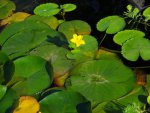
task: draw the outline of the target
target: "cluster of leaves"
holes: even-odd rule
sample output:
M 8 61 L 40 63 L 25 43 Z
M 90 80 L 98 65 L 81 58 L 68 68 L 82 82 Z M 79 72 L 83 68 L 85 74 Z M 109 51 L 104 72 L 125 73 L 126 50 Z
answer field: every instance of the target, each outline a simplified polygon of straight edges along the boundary
M 73 4 L 58 5 L 53 3 L 47 3 L 36 7 L 34 11 L 34 16 L 23 12 L 15 13 L 7 18 L 2 20 L 1 25 L 6 25 L 0 34 L 0 43 L 1 47 L 0 56 L 0 113 L 25 113 L 23 112 L 34 113 L 38 112 L 47 113 L 117 113 L 122 113 L 124 108 L 129 104 L 136 102 L 141 106 L 147 102 L 141 102 L 138 95 L 147 96 L 147 93 L 143 90 L 141 86 L 136 85 L 135 74 L 131 69 L 123 64 L 116 54 L 99 49 L 97 39 L 90 35 L 91 31 L 91 28 L 88 23 L 80 20 L 62 21 L 53 16 L 63 12 L 63 18 L 65 13 L 73 10 L 77 7 Z M 113 34 L 117 33 L 114 38 L 115 41 L 123 47 L 123 54 L 130 52 L 133 48 L 128 49 L 132 40 L 136 40 L 133 49 L 138 52 L 135 56 L 138 57 L 139 53 L 144 60 L 150 59 L 144 48 L 142 43 L 139 48 L 140 40 L 145 41 L 147 45 L 149 44 L 148 40 L 144 38 L 144 33 L 134 30 L 129 30 L 118 32 L 125 27 L 125 23 L 124 19 L 118 16 L 111 16 L 101 20 L 97 25 L 99 31 L 105 31 L 109 34 Z M 134 35 L 127 35 L 131 33 Z M 32 108 L 34 104 L 35 109 Z

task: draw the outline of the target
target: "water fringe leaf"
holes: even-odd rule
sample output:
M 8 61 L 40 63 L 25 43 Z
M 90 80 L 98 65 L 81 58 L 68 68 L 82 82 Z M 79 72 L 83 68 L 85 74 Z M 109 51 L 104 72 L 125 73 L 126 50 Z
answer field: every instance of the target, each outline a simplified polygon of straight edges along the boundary
M 40 107 L 41 107 L 40 111 L 43 113 L 61 113 L 59 112 L 64 113 L 78 113 L 77 108 L 76 109 L 77 105 L 78 105 L 87 101 L 82 95 L 76 92 L 68 91 L 65 90 L 63 91 L 56 92 L 47 96 L 43 99 L 40 102 Z
M 144 60 L 150 60 L 150 50 L 149 52 L 150 48 L 150 41 L 148 39 L 142 38 L 132 38 L 132 39 L 125 41 L 127 42 L 123 44 L 122 49 L 122 54 L 127 60 L 134 61 L 138 60 L 139 56 Z
M 145 16 L 145 21 L 149 21 L 150 19 L 150 7 L 149 7 L 145 9 L 143 13 L 144 18 Z
M 0 3 L 0 19 L 2 19 L 6 18 L 12 14 L 12 13 L 16 8 L 15 4 L 11 1 L 7 0 L 1 0 Z
M 42 16 L 50 16 L 55 15 L 59 13 L 61 9 L 59 9 L 59 7 L 57 4 L 53 3 L 45 3 L 47 4 L 43 4 L 38 6 L 34 9 L 34 13 L 37 15 Z
M 124 28 L 126 24 L 125 20 L 121 17 L 117 16 L 110 16 L 106 17 L 100 20 L 97 24 L 97 30 L 102 31 L 100 32 L 106 31 L 107 34 L 114 34 L 124 29 Z
M 6 92 L 7 88 L 6 86 L 0 85 L 0 101 L 2 99 Z
M 124 43 L 128 40 L 132 38 L 141 38 L 142 36 L 142 39 L 145 35 L 145 33 L 141 31 L 135 30 L 123 30 L 125 31 L 121 31 L 116 34 L 113 39 L 115 43 L 120 44 L 118 45 L 123 45 L 123 43 Z
M 12 88 L 14 90 L 20 95 L 32 95 L 37 93 L 43 90 L 49 86 L 51 85 L 53 76 L 52 74 L 52 70 L 51 66 L 47 63 L 47 61 L 39 57 L 35 56 L 26 56 L 24 57 L 18 58 L 18 59 L 14 61 L 15 67 L 15 71 L 12 79 L 9 83 L 9 85 L 10 85 L 14 84 Z M 23 67 L 23 71 L 22 69 Z
M 61 10 L 62 8 L 64 12 L 69 12 L 74 10 L 78 7 L 74 4 L 72 4 L 68 3 L 70 4 L 65 4 L 61 5 Z
M 91 28 L 88 23 L 85 22 L 80 20 L 74 20 L 70 21 L 64 22 L 61 24 L 60 25 L 58 29 L 58 31 L 62 32 L 67 38 L 68 39 L 69 39 L 73 38 L 73 34 L 83 35 L 87 35 L 91 33 Z
M 116 99 L 124 95 L 132 90 L 135 83 L 135 78 L 133 72 L 129 68 L 125 66 L 120 62 L 116 60 L 95 60 L 91 61 L 88 61 L 84 63 L 82 63 L 75 67 L 70 74 L 71 75 L 69 79 L 70 79 L 70 85 L 68 84 L 67 88 L 78 92 L 80 93 L 92 102 L 101 102 L 108 101 L 114 99 Z M 111 96 L 110 94 L 111 91 Z
M 11 16 L 1 21 L 0 26 L 5 26 L 3 25 L 9 24 L 13 22 L 18 22 L 22 21 L 28 17 L 30 16 L 30 14 L 23 12 L 18 12 L 11 15 Z
M 62 76 L 66 74 L 72 67 L 72 61 L 67 59 L 67 57 L 66 56 L 69 51 L 67 49 L 60 47 L 57 46 L 53 44 L 49 43 L 42 45 L 34 49 L 32 49 L 34 50 L 29 53 L 32 55 L 34 55 L 39 56 L 50 62 L 52 65 L 54 73 L 54 78 Z
M 34 15 L 29 17 L 25 20 L 32 21 L 40 21 L 48 25 L 53 29 L 56 29 L 59 24 L 59 23 L 56 17 L 52 16 L 47 17 L 43 16 Z
M 40 106 L 36 99 L 32 97 L 28 96 L 23 96 L 19 98 L 19 104 L 18 105 L 13 112 L 14 113 L 28 113 L 26 112 L 31 113 L 37 113 L 39 111 L 40 107 Z

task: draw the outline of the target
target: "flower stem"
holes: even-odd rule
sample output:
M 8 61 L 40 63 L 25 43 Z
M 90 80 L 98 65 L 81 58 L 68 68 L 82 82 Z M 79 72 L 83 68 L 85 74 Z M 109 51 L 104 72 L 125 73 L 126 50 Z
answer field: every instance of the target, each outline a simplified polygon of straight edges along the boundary
M 99 49 L 100 47 L 107 35 L 106 33 L 102 39 L 99 44 Z

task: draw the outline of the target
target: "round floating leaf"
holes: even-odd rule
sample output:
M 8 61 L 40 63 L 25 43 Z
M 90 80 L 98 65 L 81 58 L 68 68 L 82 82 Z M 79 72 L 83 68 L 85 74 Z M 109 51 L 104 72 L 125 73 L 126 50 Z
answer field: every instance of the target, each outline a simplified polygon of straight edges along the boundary
M 150 19 L 150 7 L 149 7 L 145 9 L 143 13 L 144 18 L 145 16 L 145 21 L 149 21 Z
M 11 89 L 8 89 L 6 93 L 2 99 L 0 101 L 0 113 L 10 113 L 10 111 L 9 111 L 12 106 L 17 99 L 18 99 L 18 94 L 17 96 L 16 92 Z
M 54 71 L 54 77 L 58 77 L 63 75 L 67 73 L 68 73 L 68 72 L 72 67 L 72 61 L 67 59 L 66 55 L 69 51 L 66 49 L 61 47 L 57 47 L 56 45 L 49 43 L 50 44 L 45 44 L 38 47 L 34 49 L 34 50 L 29 53 L 32 55 L 34 55 L 39 56 L 43 58 L 51 63 Z
M 125 41 L 127 42 L 123 44 L 122 49 L 122 53 L 123 57 L 124 57 L 129 60 L 132 61 L 136 61 L 139 57 L 140 55 L 142 59 L 145 60 L 150 60 L 150 50 L 149 52 L 150 48 L 150 41 L 148 39 L 142 38 L 132 38 L 132 39 Z
M 145 36 L 145 33 L 141 31 L 135 30 L 123 30 L 125 31 L 121 31 L 116 34 L 113 39 L 115 43 L 119 44 L 120 45 L 121 45 L 127 41 L 128 40 L 132 38 L 140 38 Z
M 64 22 L 59 26 L 58 30 L 64 34 L 67 38 L 68 39 L 69 39 L 73 38 L 73 34 L 83 35 L 90 34 L 91 30 L 91 28 L 88 23 L 85 22 L 80 20 L 73 20 L 71 21 Z
M 32 22 L 34 21 L 22 21 L 24 22 L 15 23 L 10 25 L 4 29 L 0 35 L 0 44 L 2 45 L 2 49 L 6 54 L 11 56 L 11 58 L 14 58 L 23 55 L 27 52 L 39 45 L 46 40 L 47 40 L 47 36 L 52 36 L 53 38 L 53 32 L 56 32 L 50 28 L 50 27 L 45 24 L 38 21 Z
M 125 66 L 120 62 L 116 60 L 95 60 L 93 61 L 88 61 L 84 63 L 80 64 L 72 70 L 70 78 L 70 87 L 68 84 L 68 88 L 76 91 L 80 93 L 84 96 L 89 100 L 93 102 L 101 102 L 108 101 L 114 99 L 116 99 L 124 95 L 130 91 L 135 83 L 135 77 L 133 73 L 129 68 Z M 111 92 L 111 96 L 110 94 Z
M 25 57 L 21 57 L 14 61 L 15 66 L 15 70 L 14 75 L 12 79 L 9 84 L 11 84 L 10 85 L 15 83 L 12 88 L 13 89 L 20 95 L 32 95 L 41 91 L 48 87 L 52 82 L 52 75 L 51 71 L 52 69 L 48 63 L 47 62 L 47 61 L 39 57 L 35 56 L 27 56 Z
M 12 13 L 16 8 L 15 4 L 11 1 L 5 0 L 1 0 L 0 3 L 0 19 L 3 19 L 7 17 L 12 14 Z
M 41 109 L 40 111 L 43 113 L 61 113 L 59 112 L 64 113 L 80 113 L 77 111 L 77 107 L 81 105 L 83 103 L 87 101 L 81 94 L 75 92 L 69 91 L 58 91 L 60 92 L 56 92 L 47 96 L 43 99 L 40 101 L 40 105 Z M 84 105 L 82 109 L 85 107 Z M 88 113 L 87 111 L 86 113 Z
M 64 4 L 60 6 L 62 7 L 60 8 L 62 8 L 64 12 L 69 12 L 75 10 L 77 6 L 74 4 Z
M 50 26 L 51 28 L 56 29 L 59 24 L 59 23 L 56 17 L 52 16 L 47 17 L 35 15 L 31 16 L 25 20 L 32 21 L 40 21 Z
M 58 14 L 60 11 L 59 6 L 57 4 L 53 3 L 45 3 L 47 4 L 43 4 L 38 6 L 34 9 L 34 13 L 37 15 L 42 16 L 50 16 Z
M 12 23 L 13 22 L 18 22 L 22 21 L 29 16 L 30 16 L 30 14 L 23 12 L 18 12 L 11 15 L 11 16 L 1 21 L 1 25 L 0 23 L 1 26 Z
M 6 86 L 0 85 L 0 101 L 2 99 L 6 92 L 7 88 Z
M 102 31 L 106 31 L 107 34 L 114 34 L 124 29 L 124 28 L 126 24 L 124 19 L 118 16 L 109 16 L 105 18 L 100 20 L 97 24 L 97 29 L 102 32 Z

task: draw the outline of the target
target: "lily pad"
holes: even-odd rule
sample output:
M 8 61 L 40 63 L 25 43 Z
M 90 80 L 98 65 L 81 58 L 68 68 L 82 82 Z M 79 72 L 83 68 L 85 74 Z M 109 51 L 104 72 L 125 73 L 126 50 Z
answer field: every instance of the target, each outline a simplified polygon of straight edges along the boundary
M 61 5 L 61 9 L 62 8 L 64 12 L 69 12 L 74 10 L 78 7 L 74 4 L 70 4 L 69 2 L 69 4 L 65 4 Z
M 123 45 L 123 43 L 124 43 L 128 40 L 132 38 L 140 38 L 145 36 L 145 33 L 141 31 L 135 30 L 123 30 L 125 31 L 121 31 L 116 34 L 113 39 L 115 43 L 120 44 L 118 45 Z
M 88 61 L 84 63 L 80 64 L 73 69 L 70 75 L 71 75 L 69 79 L 70 79 L 70 85 L 66 88 L 71 89 L 80 93 L 92 102 L 101 102 L 108 101 L 114 99 L 116 99 L 124 95 L 132 90 L 135 83 L 135 77 L 133 72 L 129 68 L 125 66 L 120 62 L 116 60 L 95 60 L 91 61 Z M 110 94 L 111 92 L 111 96 Z
M 50 16 L 55 15 L 59 13 L 61 9 L 59 9 L 59 7 L 57 4 L 53 3 L 45 3 L 47 4 L 43 4 L 38 6 L 34 9 L 34 13 L 37 15 L 42 16 Z
M 6 92 L 7 88 L 6 86 L 0 85 L 0 101 L 2 99 Z
M 40 101 L 41 110 L 39 110 L 43 113 L 61 113 L 59 112 L 64 113 L 82 113 L 77 111 L 77 107 L 81 104 L 87 101 L 82 95 L 76 92 L 69 91 L 65 91 L 65 90 L 63 91 L 56 92 L 54 93 L 49 95 Z M 84 105 L 82 109 L 85 107 Z M 91 112 L 87 112 L 85 113 L 89 113 Z
M 126 24 L 125 20 L 121 17 L 117 16 L 110 16 L 106 17 L 100 20 L 97 24 L 97 29 L 102 32 L 105 31 L 106 31 L 107 34 L 114 34 L 124 29 L 124 28 Z
M 18 95 L 32 95 L 37 93 L 43 90 L 49 86 L 51 85 L 53 76 L 52 73 L 52 69 L 48 63 L 47 62 L 47 61 L 39 57 L 35 56 L 26 56 L 24 57 L 18 58 L 18 59 L 14 61 L 15 67 L 15 71 L 12 79 L 9 83 L 11 86 L 11 84 L 13 85 L 12 89 L 16 91 Z
M 68 39 L 69 39 L 73 38 L 73 34 L 83 35 L 87 35 L 91 33 L 91 28 L 88 23 L 85 22 L 80 20 L 74 20 L 70 21 L 64 22 L 61 24 L 60 25 L 58 29 L 58 31 L 62 32 L 67 38 Z
M 59 23 L 56 17 L 52 16 L 47 17 L 43 16 L 34 15 L 29 17 L 25 20 L 32 21 L 40 21 L 48 25 L 53 29 L 56 29 L 59 24 Z
M 66 56 L 69 51 L 67 49 L 60 47 L 57 46 L 53 44 L 49 43 L 45 44 L 44 44 L 34 49 L 32 49 L 34 50 L 29 53 L 32 55 L 34 55 L 39 56 L 43 58 L 51 63 L 54 71 L 54 77 L 58 77 L 66 74 L 72 67 L 72 61 L 67 59 L 67 57 Z
M 1 0 L 0 3 L 0 19 L 2 19 L 6 18 L 10 15 L 12 14 L 12 13 L 16 8 L 15 4 L 11 1 L 7 0 Z
M 149 7 L 145 9 L 143 13 L 144 18 L 145 16 L 145 21 L 149 21 L 150 19 L 150 7 Z
M 127 42 L 123 44 L 122 49 L 122 53 L 123 57 L 124 57 L 128 60 L 132 61 L 136 61 L 139 57 L 140 55 L 142 59 L 148 61 L 146 60 L 150 60 L 150 50 L 149 52 L 150 48 L 150 41 L 148 39 L 142 38 L 132 38 L 132 39 L 125 41 Z

